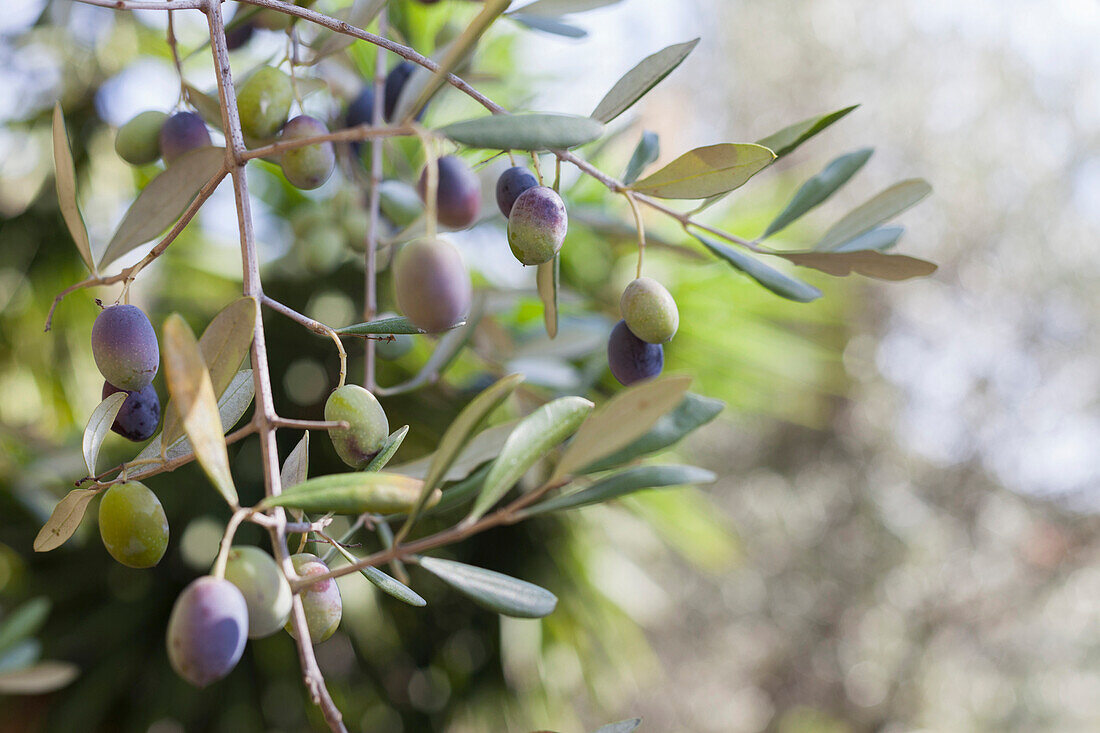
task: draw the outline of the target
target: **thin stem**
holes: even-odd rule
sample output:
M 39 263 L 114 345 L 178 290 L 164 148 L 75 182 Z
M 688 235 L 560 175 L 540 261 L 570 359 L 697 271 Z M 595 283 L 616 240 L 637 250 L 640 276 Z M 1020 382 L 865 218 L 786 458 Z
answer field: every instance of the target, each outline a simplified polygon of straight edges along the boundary
M 364 301 L 363 317 L 366 322 L 372 321 L 377 312 L 377 262 L 378 226 L 380 215 L 380 186 L 383 175 L 383 149 L 382 138 L 378 137 L 371 140 L 371 174 L 369 194 L 369 223 L 365 248 Z M 374 101 L 372 125 L 376 128 L 382 128 L 385 90 L 385 54 L 382 46 L 376 48 L 374 82 Z M 372 339 L 366 339 L 364 347 L 364 387 L 373 392 L 376 388 L 376 342 Z M 388 31 L 388 14 L 384 7 L 379 16 L 379 35 L 385 37 Z
M 200 9 L 204 7 L 206 0 L 76 0 L 81 3 L 119 10 L 173 10 Z
M 347 355 L 339 334 L 333 329 L 325 324 L 310 318 L 300 313 L 263 293 L 260 297 L 261 303 L 304 326 L 316 334 L 329 337 L 334 343 L 338 352 L 340 365 L 338 387 L 342 387 L 345 383 L 347 371 Z
M 240 156 L 245 160 L 272 157 L 289 150 L 325 142 L 346 142 L 368 140 L 375 140 L 391 137 L 405 136 L 413 134 L 412 128 L 408 126 L 374 127 L 364 124 L 314 136 L 279 141 L 246 151 Z
M 645 228 L 643 219 L 633 193 L 628 190 L 624 190 L 623 194 L 630 205 L 634 218 L 637 230 L 639 247 L 636 277 L 640 278 L 642 274 L 643 263 L 646 244 Z
M 532 163 L 538 182 L 540 186 L 544 184 L 538 153 L 532 150 L 530 154 Z
M 348 423 L 344 421 L 323 421 L 292 419 L 281 417 L 277 417 L 272 421 L 276 426 L 281 428 L 310 430 L 314 429 L 321 430 L 327 430 L 346 429 L 350 427 Z
M 237 509 L 233 514 L 227 524 L 219 547 L 219 551 L 210 574 L 217 578 L 223 578 L 229 554 L 233 539 L 238 528 L 241 523 L 250 513 L 250 509 Z
M 180 83 L 180 94 L 179 101 L 181 104 L 186 95 L 186 84 L 183 77 L 182 62 L 179 54 L 177 40 L 174 27 L 174 10 L 167 10 L 167 22 L 166 41 L 170 48 L 174 63 Z

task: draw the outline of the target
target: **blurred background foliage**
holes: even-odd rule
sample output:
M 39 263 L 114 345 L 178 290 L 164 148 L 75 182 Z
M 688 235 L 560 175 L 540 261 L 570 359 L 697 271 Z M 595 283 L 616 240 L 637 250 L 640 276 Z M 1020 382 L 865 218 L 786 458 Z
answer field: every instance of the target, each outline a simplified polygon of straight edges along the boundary
M 560 596 L 559 610 L 540 622 L 487 615 L 415 569 L 413 584 L 430 602 L 424 610 L 401 606 L 354 576 L 343 579 L 344 625 L 316 652 L 352 731 L 592 730 L 605 721 L 641 714 L 653 731 L 1082 730 L 1100 723 L 1095 505 L 1100 494 L 1097 281 L 1100 105 L 1090 75 L 1100 70 L 1100 17 L 1092 4 L 1057 0 L 1043 13 L 1020 0 L 998 3 L 751 0 L 627 1 L 576 18 L 591 35 L 576 42 L 543 36 L 501 20 L 463 74 L 507 107 L 586 113 L 624 69 L 654 49 L 701 34 L 703 45 L 606 143 L 583 152 L 611 174 L 622 171 L 642 127 L 661 133 L 662 162 L 697 144 L 756 139 L 793 121 L 859 101 L 865 107 L 707 215 L 710 222 L 754 237 L 800 182 L 835 155 L 869 144 L 878 148 L 870 166 L 835 202 L 782 235 L 795 244 L 889 181 L 921 174 L 937 185 L 936 199 L 907 215 L 909 249 L 944 264 L 933 280 L 889 286 L 808 276 L 827 296 L 807 306 L 778 299 L 715 261 L 654 246 L 645 267 L 671 289 L 681 308 L 681 330 L 667 350 L 668 369 L 696 375 L 696 391 L 728 402 L 727 412 L 677 451 L 722 476 L 713 487 L 656 492 L 488 533 L 453 548 L 451 556 L 539 583 Z M 41 331 L 54 294 L 85 275 L 52 194 L 49 113 L 56 99 L 64 106 L 92 241 L 103 243 L 152 169 L 134 172 L 113 151 L 114 128 L 144 108 L 170 109 L 178 92 L 160 13 L 124 14 L 56 0 L 24 0 L 0 22 L 0 609 L 44 595 L 54 608 L 40 636 L 44 656 L 76 662 L 83 674 L 65 690 L 44 697 L 0 698 L 0 731 L 300 731 L 319 723 L 300 686 L 293 643 L 282 635 L 250 644 L 239 667 L 213 690 L 192 690 L 167 667 L 162 635 L 173 598 L 210 563 L 226 514 L 194 466 L 151 480 L 173 527 L 169 552 L 155 572 L 121 568 L 101 549 L 93 517 L 63 549 L 34 556 L 30 543 L 57 500 L 81 474 L 80 434 L 101 393 L 88 338 L 97 297 L 114 300 L 117 290 L 75 293 L 60 305 L 50 334 Z M 554 343 L 544 337 L 533 277 L 502 250 L 503 227 L 490 197 L 499 159 L 482 164 L 485 221 L 456 237 L 483 293 L 484 316 L 471 343 L 436 386 L 383 402 L 393 426 L 412 425 L 399 462 L 429 452 L 457 409 L 496 374 L 522 368 L 539 394 L 614 392 L 602 348 L 635 263 L 629 211 L 597 185 L 562 171 L 572 222 L 563 255 L 563 329 Z M 362 168 L 345 150 L 338 180 L 304 195 L 260 163 L 250 168 L 268 294 L 335 327 L 358 321 L 362 296 Z M 131 294 L 157 324 L 177 310 L 198 330 L 240 290 L 233 193 L 223 187 L 168 253 L 143 273 Z M 318 418 L 338 365 L 330 343 L 269 312 L 266 319 L 276 401 L 286 416 Z M 315 69 L 330 89 L 306 96 L 306 110 L 332 121 L 373 72 L 374 48 L 357 43 Z M 477 6 L 452 0 L 429 6 L 395 0 L 396 33 L 425 53 L 452 37 Z M 252 438 L 230 448 L 243 502 L 262 494 L 258 444 Z M 262 31 L 232 58 L 237 75 L 286 53 L 286 36 Z M 433 347 L 419 336 L 410 353 L 379 365 L 382 384 L 413 376 Z M 425 121 L 434 126 L 473 114 L 470 100 L 447 90 L 433 101 Z M 418 145 L 399 141 L 387 147 L 387 167 L 408 182 L 419 168 Z M 184 64 L 188 81 L 202 91 L 214 86 L 207 53 L 198 52 Z M 179 12 L 177 28 L 184 53 L 201 45 L 205 24 Z M 315 476 L 341 469 L 329 443 L 318 438 L 310 467 Z M 650 219 L 653 238 L 700 251 L 669 223 Z M 137 451 L 113 434 L 104 449 L 114 463 Z M 265 544 L 255 527 L 245 527 L 238 541 Z M 318 7 L 335 11 L 348 2 L 319 0 Z M 298 436 L 280 435 L 284 456 Z M 383 308 L 393 308 L 384 273 Z

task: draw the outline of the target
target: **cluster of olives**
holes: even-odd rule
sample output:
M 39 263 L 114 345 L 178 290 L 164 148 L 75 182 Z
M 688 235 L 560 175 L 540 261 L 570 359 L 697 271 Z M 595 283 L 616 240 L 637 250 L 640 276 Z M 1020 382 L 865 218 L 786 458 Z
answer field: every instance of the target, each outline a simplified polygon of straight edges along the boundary
M 525 265 L 539 265 L 550 261 L 558 254 L 564 242 L 568 226 L 568 219 L 564 203 L 558 193 L 551 188 L 539 185 L 537 179 L 525 168 L 517 166 L 506 170 L 497 181 L 496 196 L 499 209 L 508 221 L 508 240 L 511 251 L 518 260 Z
M 158 396 L 151 382 L 159 369 L 159 346 L 153 326 L 142 310 L 133 305 L 113 305 L 102 310 L 93 325 L 91 338 L 93 357 L 105 380 L 101 399 L 118 392 L 125 392 L 127 396 L 112 426 L 113 431 L 135 442 L 147 440 L 153 435 L 159 423 L 161 410 Z
M 185 153 L 193 149 L 211 145 L 212 141 L 207 126 L 198 114 L 184 111 L 169 115 L 163 112 L 150 110 L 140 113 L 120 128 L 115 141 L 116 151 L 123 160 L 135 166 L 148 165 L 161 158 L 169 165 Z
M 677 306 L 669 291 L 655 280 L 647 277 L 638 277 L 625 288 L 620 301 L 620 310 L 623 317 L 612 330 L 608 344 L 608 361 L 613 376 L 624 386 L 658 375 L 662 371 L 664 362 L 663 344 L 673 337 L 678 327 L 679 317 Z
M 172 668 L 182 677 L 195 686 L 204 687 L 228 675 L 237 664 L 243 652 L 246 640 L 267 637 L 284 628 L 294 636 L 293 626 L 289 620 L 292 602 L 291 590 L 280 568 L 270 555 L 255 547 L 233 547 L 228 556 L 223 577 L 204 576 L 192 581 L 177 598 L 170 615 L 167 632 L 167 651 Z M 339 624 L 342 614 L 342 600 L 335 580 L 330 579 L 314 584 L 300 594 L 312 643 L 319 643 L 332 636 Z M 301 553 L 290 557 L 296 572 L 306 578 L 328 573 L 329 569 L 316 555 Z

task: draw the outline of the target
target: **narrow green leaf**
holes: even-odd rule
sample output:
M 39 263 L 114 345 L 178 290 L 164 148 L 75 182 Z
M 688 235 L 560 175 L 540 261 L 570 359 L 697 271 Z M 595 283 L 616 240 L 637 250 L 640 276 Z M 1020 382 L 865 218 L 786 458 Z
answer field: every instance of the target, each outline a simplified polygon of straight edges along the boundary
M 87 229 L 77 202 L 76 173 L 61 106 L 58 102 L 54 107 L 52 124 L 53 148 L 55 167 L 55 183 L 59 208 L 80 255 L 85 264 L 93 275 L 98 274 L 92 255 Z
M 308 477 L 309 453 L 309 432 L 305 431 L 301 439 L 284 461 L 280 474 L 280 483 L 283 492 L 306 481 Z
M 560 279 L 560 255 L 555 255 L 550 261 L 539 265 L 537 269 L 536 281 L 538 292 L 544 308 L 544 323 L 547 334 L 550 339 L 554 339 L 558 331 L 558 303 Z
M 524 379 L 522 374 L 511 374 L 499 380 L 468 403 L 446 430 L 433 456 L 420 494 L 400 532 L 401 537 L 411 528 L 430 497 L 462 450 L 486 420 L 515 390 Z
M 24 603 L 5 617 L 0 625 L 0 653 L 4 652 L 18 642 L 34 635 L 40 630 L 49 614 L 51 607 L 50 601 L 44 597 L 38 597 Z
M 933 189 L 924 179 L 909 179 L 893 185 L 850 212 L 830 228 L 814 247 L 816 251 L 828 252 L 902 213 L 929 195 Z
M 838 121 L 858 107 L 860 105 L 853 105 L 825 115 L 807 119 L 791 125 L 758 141 L 757 144 L 767 147 L 775 152 L 777 158 L 786 156 L 806 141 Z
M 893 247 L 904 233 L 904 226 L 882 226 L 870 230 L 830 250 L 835 253 L 869 250 L 883 251 Z
M 537 0 L 519 8 L 519 12 L 551 16 L 557 16 L 582 12 L 615 4 L 622 0 Z
M 26 668 L 38 661 L 42 650 L 42 645 L 37 639 L 29 638 L 16 643 L 7 650 L 0 653 L 0 674 Z
M 583 38 L 588 35 L 587 31 L 579 27 L 564 22 L 557 18 L 521 13 L 508 13 L 507 17 L 531 29 L 570 38 Z
M 492 507 L 523 475 L 535 463 L 557 445 L 574 433 L 592 409 L 593 403 L 581 397 L 570 396 L 557 399 L 540 407 L 519 422 L 508 438 L 488 474 L 478 498 L 466 521 L 476 520 Z
M 639 490 L 713 482 L 716 477 L 713 472 L 692 466 L 674 465 L 658 466 L 639 466 L 601 479 L 586 488 L 567 494 L 559 495 L 521 511 L 520 516 L 525 518 L 549 512 L 580 507 L 607 501 Z
M 747 275 L 765 288 L 782 297 L 799 302 L 810 302 L 822 296 L 821 290 L 777 270 L 727 245 L 710 239 L 696 232 L 691 232 L 707 249 L 717 256 L 727 261 L 731 266 Z
M 209 372 L 206 367 L 197 341 L 190 328 L 179 314 L 172 314 L 166 320 L 162 329 L 164 348 L 164 371 L 169 392 L 182 415 L 184 431 L 191 443 L 197 460 L 215 486 L 231 507 L 238 507 L 238 498 L 230 470 L 225 439 Z
M 554 594 L 536 585 L 500 573 L 453 561 L 430 557 L 421 557 L 419 561 L 420 566 L 488 610 L 507 616 L 522 618 L 539 618 L 549 615 L 556 607 L 557 599 Z
M 54 661 L 47 660 L 26 668 L 6 673 L 0 675 L 0 694 L 13 694 L 20 695 L 45 693 L 64 687 L 74 680 L 80 671 L 76 666 L 66 662 Z
M 659 419 L 682 403 L 692 380 L 691 376 L 675 375 L 646 381 L 623 390 L 591 413 L 568 446 L 554 472 L 553 479 L 570 475 L 623 448 L 639 438 L 652 428 Z
M 428 333 L 411 324 L 407 318 L 394 316 L 348 326 L 334 330 L 339 334 L 361 336 L 373 335 L 406 334 L 414 335 Z M 466 325 L 466 321 L 461 321 L 451 326 L 452 330 Z
M 781 230 L 826 200 L 862 168 L 873 153 L 873 149 L 866 148 L 839 157 L 830 162 L 822 171 L 804 183 L 784 209 L 768 226 L 761 238 L 765 238 Z
M 187 152 L 150 182 L 142 191 L 127 212 L 101 258 L 99 266 L 104 267 L 136 247 L 157 237 L 177 221 L 201 189 L 222 173 L 225 160 L 225 149 L 217 147 L 204 147 Z
M 52 550 L 62 545 L 73 535 L 83 518 L 89 503 L 97 495 L 98 491 L 94 489 L 74 489 L 61 499 L 54 509 L 51 515 L 34 540 L 33 546 L 34 552 L 44 552 Z
M 478 433 L 466 446 L 452 463 L 442 480 L 444 482 L 461 480 L 485 463 L 498 456 L 508 437 L 520 420 L 511 420 Z M 426 477 L 431 464 L 435 457 L 434 453 L 409 463 L 403 464 L 394 468 L 395 472 L 415 478 L 422 478 Z
M 848 252 L 790 252 L 775 254 L 797 265 L 811 268 L 836 276 L 846 276 L 854 272 L 865 276 L 888 281 L 898 281 L 931 275 L 938 267 L 933 263 L 906 255 L 886 254 L 873 250 L 863 250 Z
M 258 305 L 255 298 L 243 297 L 231 303 L 220 311 L 210 322 L 199 339 L 199 346 L 209 374 L 214 395 L 219 399 L 237 374 L 244 359 L 248 356 L 255 330 Z M 176 404 L 170 401 L 165 408 L 163 435 L 170 445 L 184 433 Z
M 368 471 L 381 471 L 389 462 L 400 447 L 409 431 L 410 425 L 406 425 L 401 428 L 390 435 L 387 439 L 378 453 L 363 470 Z
M 642 721 L 640 717 L 608 724 L 595 731 L 595 733 L 631 733 L 639 727 Z
M 772 151 L 759 145 L 728 143 L 697 148 L 681 156 L 664 167 L 629 186 L 633 191 L 662 198 L 677 199 L 701 199 L 737 189 L 758 172 L 771 164 L 775 157 Z
M 185 82 L 183 86 L 184 94 L 187 100 L 191 104 L 206 123 L 215 129 L 221 131 L 223 127 L 220 104 L 217 94 L 207 94 Z
M 590 116 L 604 123 L 610 122 L 632 106 L 676 68 L 688 56 L 701 39 L 697 38 L 690 41 L 669 46 L 645 58 L 623 76 L 603 98 Z
M 238 372 L 218 401 L 218 410 L 223 434 L 227 433 L 241 419 L 254 398 L 254 383 L 252 370 L 248 369 Z M 191 443 L 184 435 L 169 445 L 165 457 L 170 460 L 191 452 Z M 157 435 L 141 452 L 133 461 L 139 462 L 159 457 L 161 452 L 161 435 Z M 136 479 L 156 469 L 156 464 L 137 466 L 129 475 Z
M 585 468 L 589 471 L 605 470 L 673 446 L 685 436 L 711 421 L 719 415 L 725 406 L 723 402 L 691 393 L 688 393 L 676 409 L 660 417 L 650 430 L 640 437 L 621 449 L 596 461 Z
M 525 113 L 513 115 L 503 114 L 485 116 L 450 124 L 437 131 L 456 142 L 473 147 L 500 150 L 514 149 L 523 150 L 567 149 L 596 140 L 603 134 L 604 128 L 602 123 L 587 117 L 573 115 L 546 113 Z
M 279 506 L 310 512 L 333 512 L 339 514 L 353 514 L 372 513 L 389 514 L 408 511 L 416 501 L 422 485 L 421 481 L 397 474 L 378 472 L 355 472 L 313 478 L 295 486 L 276 497 L 266 497 L 258 506 L 263 509 Z M 441 493 L 432 496 L 428 504 L 433 504 L 440 498 Z
M 85 463 L 89 476 L 94 476 L 96 472 L 96 464 L 103 441 L 114 422 L 120 409 L 128 396 L 128 392 L 120 391 L 110 395 L 101 402 L 92 412 L 83 434 L 82 446 Z
M 371 583 L 387 594 L 403 602 L 416 607 L 423 607 L 427 605 L 426 600 L 407 586 L 401 583 L 376 567 L 366 567 L 360 569 L 360 573 Z M 346 559 L 349 564 L 355 564 L 359 559 L 338 543 L 332 547 Z
M 660 154 L 659 136 L 655 133 L 647 130 L 642 133 L 641 138 L 633 153 L 623 177 L 623 183 L 629 185 L 635 182 L 645 168 L 657 160 Z

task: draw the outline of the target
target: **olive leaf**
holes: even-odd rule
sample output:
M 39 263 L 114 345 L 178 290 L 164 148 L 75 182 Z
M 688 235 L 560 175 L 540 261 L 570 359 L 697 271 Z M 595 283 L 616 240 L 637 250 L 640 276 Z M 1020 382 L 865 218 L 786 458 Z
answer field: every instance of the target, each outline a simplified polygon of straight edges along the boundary
M 527 14 L 519 12 L 507 13 L 507 17 L 531 29 L 570 38 L 584 38 L 589 34 L 583 29 L 552 17 L 545 17 L 533 14 Z
M 808 267 L 836 276 L 846 276 L 854 272 L 865 276 L 888 281 L 899 281 L 917 277 L 925 277 L 937 271 L 937 264 L 906 255 L 888 254 L 869 249 L 849 252 L 787 252 L 774 254 L 800 266 Z
M 62 545 L 73 535 L 83 518 L 89 503 L 99 492 L 95 489 L 73 489 L 58 502 L 49 518 L 37 535 L 32 546 L 35 552 L 44 552 L 52 550 Z
M 343 335 L 365 336 L 370 335 L 407 334 L 412 335 L 429 333 L 416 327 L 405 317 L 398 317 L 388 317 L 335 329 L 336 333 Z M 466 325 L 466 321 L 461 321 L 450 326 L 452 330 Z
M 831 251 L 907 210 L 930 194 L 932 190 L 930 185 L 923 179 L 916 178 L 902 181 L 886 189 L 847 214 L 830 228 L 814 246 L 814 250 L 821 252 Z
M 554 447 L 574 433 L 592 409 L 593 403 L 581 397 L 570 396 L 557 399 L 538 408 L 519 422 L 509 436 L 489 471 L 475 505 L 465 521 L 470 522 L 475 521 L 487 511 L 520 479 L 527 470 Z
M 499 453 L 511 432 L 520 420 L 512 420 L 492 427 L 479 433 L 471 440 L 454 460 L 442 480 L 445 482 L 463 479 L 483 464 L 495 458 Z M 391 470 L 415 478 L 422 478 L 426 476 L 435 454 L 433 453 L 409 463 L 403 464 Z
M 775 152 L 777 158 L 786 156 L 806 141 L 816 135 L 859 107 L 858 103 L 834 112 L 800 121 L 757 141 L 757 144 L 767 147 Z
M 223 148 L 206 146 L 189 151 L 177 159 L 145 187 L 126 213 L 100 260 L 99 267 L 103 268 L 136 247 L 157 237 L 177 221 L 203 187 L 224 174 L 225 152 Z
M 306 481 L 308 477 L 309 449 L 309 432 L 305 431 L 302 438 L 287 457 L 282 466 L 280 474 L 280 484 L 283 491 L 291 488 Z
M 642 718 L 633 718 L 612 723 L 605 725 L 598 729 L 595 733 L 631 733 L 641 725 Z
M 880 251 L 892 248 L 904 233 L 904 227 L 898 226 L 881 226 L 870 230 L 830 250 L 835 253 L 846 252 L 853 252 L 867 250 L 876 250 Z
M 675 69 L 691 52 L 699 42 L 699 37 L 690 41 L 669 46 L 645 58 L 618 80 L 593 111 L 591 117 L 604 123 L 610 122 L 632 106 Z
M 248 354 L 254 336 L 258 306 L 255 297 L 242 297 L 223 308 L 210 322 L 199 339 L 199 347 L 209 374 L 214 394 L 219 399 L 239 371 L 240 366 Z M 163 434 L 170 446 L 183 432 L 178 410 L 173 402 L 166 404 Z
M 37 639 L 29 638 L 17 643 L 5 652 L 0 653 L 0 674 L 28 667 L 38 661 L 41 655 L 42 645 Z
M 781 230 L 815 207 L 824 202 L 862 168 L 873 153 L 873 149 L 866 148 L 839 157 L 830 162 L 822 171 L 804 183 L 784 209 L 768 226 L 761 238 L 765 238 Z
M 560 280 L 560 254 L 557 254 L 548 262 L 538 265 L 536 277 L 537 289 L 544 308 L 544 324 L 548 337 L 554 340 L 558 331 L 558 299 Z
M 519 512 L 517 516 L 524 518 L 550 512 L 581 507 L 603 502 L 641 490 L 713 482 L 716 477 L 713 472 L 697 467 L 681 465 L 662 465 L 658 466 L 638 466 L 603 478 L 580 490 L 556 496 Z
M 384 592 L 393 597 L 415 607 L 426 607 L 427 601 L 407 586 L 401 583 L 376 567 L 369 566 L 360 568 L 359 572 L 370 582 Z M 338 543 L 333 543 L 333 548 L 351 564 L 355 564 L 359 559 Z
M 128 392 L 120 391 L 109 395 L 93 410 L 83 434 L 82 446 L 86 467 L 90 476 L 95 475 L 98 456 L 104 439 L 114 423 L 118 413 L 128 396 Z
M 521 618 L 540 618 L 550 614 L 556 606 L 557 598 L 551 592 L 533 584 L 493 571 L 454 561 L 430 557 L 421 557 L 418 562 L 420 566 L 456 590 L 470 598 L 486 609 L 503 615 Z
M 501 379 L 485 390 L 467 404 L 448 427 L 431 459 L 419 497 L 409 512 L 405 523 L 398 535 L 403 536 L 412 527 L 431 494 L 443 480 L 448 470 L 463 449 L 486 420 L 515 390 L 524 379 L 522 374 L 512 374 Z
M 821 291 L 804 282 L 768 266 L 758 260 L 731 247 L 693 231 L 692 236 L 696 237 L 708 250 L 777 295 L 799 302 L 810 302 L 822 296 Z
M 388 436 L 381 449 L 363 470 L 368 471 L 381 471 L 388 463 L 400 447 L 409 431 L 410 425 L 406 425 Z
M 661 198 L 678 199 L 701 199 L 732 191 L 746 183 L 752 176 L 769 165 L 775 158 L 775 154 L 768 148 L 754 144 L 727 143 L 697 148 L 681 156 L 657 171 L 631 185 L 631 190 Z
M 59 208 L 80 255 L 85 264 L 93 275 L 98 274 L 92 254 L 87 229 L 77 202 L 76 179 L 75 169 L 61 105 L 57 103 L 54 108 L 52 124 L 53 150 L 55 165 L 55 183 Z
M 551 480 L 572 474 L 621 449 L 640 437 L 652 428 L 658 419 L 678 406 L 683 400 L 692 381 L 691 376 L 675 375 L 646 381 L 627 388 L 593 411 L 583 423 L 566 449 L 554 472 Z
M 582 12 L 615 4 L 622 0 L 534 0 L 536 1 L 523 6 L 519 10 L 524 13 L 556 16 Z
M 642 133 L 641 138 L 633 153 L 623 176 L 623 183 L 629 185 L 636 181 L 646 167 L 656 161 L 660 153 L 659 138 L 656 133 L 647 130 Z
M 44 623 L 49 614 L 51 607 L 49 599 L 39 596 L 24 603 L 5 617 L 0 625 L 0 653 L 4 652 L 17 643 L 37 633 Z
M 0 674 L 0 694 L 39 694 L 49 692 L 65 686 L 74 680 L 79 673 L 78 669 L 75 665 L 65 662 L 47 660 L 22 669 Z
M 371 513 L 390 514 L 408 511 L 417 500 L 423 481 L 392 473 L 376 472 L 355 472 L 313 478 L 295 486 L 274 497 L 267 497 L 257 505 L 262 511 L 277 506 L 311 512 L 331 512 L 339 514 L 354 514 Z M 437 491 L 427 500 L 429 506 L 438 501 L 442 493 Z
M 603 123 L 588 117 L 551 113 L 525 113 L 510 115 L 503 114 L 486 116 L 449 124 L 436 130 L 455 142 L 473 147 L 500 150 L 514 149 L 523 150 L 567 149 L 596 140 L 604 133 Z
M 691 393 L 688 393 L 677 407 L 659 418 L 653 426 L 643 435 L 619 450 L 598 460 L 585 468 L 589 471 L 605 470 L 673 446 L 688 434 L 717 417 L 726 406 L 723 402 Z
M 217 403 L 210 377 L 197 341 L 190 328 L 179 314 L 172 314 L 166 320 L 162 330 L 164 345 L 164 371 L 169 393 L 181 412 L 184 430 L 193 447 L 196 458 L 216 488 L 233 508 L 238 507 L 238 498 L 229 467 L 227 449 Z

